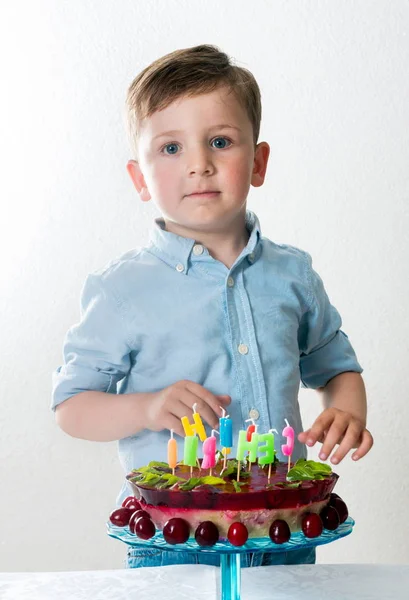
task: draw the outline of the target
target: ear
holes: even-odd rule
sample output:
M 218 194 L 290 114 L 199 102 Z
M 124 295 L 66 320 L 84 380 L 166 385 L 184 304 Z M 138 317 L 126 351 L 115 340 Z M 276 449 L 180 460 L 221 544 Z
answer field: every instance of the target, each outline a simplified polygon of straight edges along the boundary
M 150 194 L 148 189 L 143 175 L 138 162 L 134 160 L 129 160 L 126 167 L 128 172 L 135 187 L 142 201 L 146 202 L 150 200 L 151 198 Z
M 251 184 L 255 187 L 260 187 L 264 182 L 270 150 L 270 148 L 267 142 L 262 142 L 257 144 L 255 152 L 253 171 L 251 180 Z

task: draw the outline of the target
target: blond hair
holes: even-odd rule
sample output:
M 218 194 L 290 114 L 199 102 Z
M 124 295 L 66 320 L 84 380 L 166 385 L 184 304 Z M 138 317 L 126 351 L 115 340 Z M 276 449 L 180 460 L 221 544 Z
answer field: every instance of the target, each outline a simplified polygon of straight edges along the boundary
M 136 156 L 137 142 L 140 124 L 142 120 L 163 109 L 182 96 L 193 96 L 214 91 L 217 87 L 228 86 L 235 95 L 245 110 L 252 124 L 254 142 L 256 146 L 259 134 L 261 117 L 261 102 L 259 86 L 251 72 L 244 68 L 235 66 L 229 56 L 213 45 L 201 45 L 193 47 L 177 50 L 158 59 L 145 68 L 133 81 L 128 90 L 126 101 L 128 128 L 129 137 L 132 149 Z

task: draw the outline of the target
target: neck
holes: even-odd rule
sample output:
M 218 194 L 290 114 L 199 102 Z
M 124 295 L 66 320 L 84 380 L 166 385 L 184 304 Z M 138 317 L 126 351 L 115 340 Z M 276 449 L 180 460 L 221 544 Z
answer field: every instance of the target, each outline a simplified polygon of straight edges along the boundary
M 166 230 L 181 236 L 194 239 L 198 243 L 206 247 L 212 257 L 222 263 L 230 269 L 247 244 L 249 238 L 249 234 L 245 224 L 245 213 L 234 222 L 220 230 L 214 231 L 210 231 L 198 229 L 189 229 L 177 223 L 165 219 Z

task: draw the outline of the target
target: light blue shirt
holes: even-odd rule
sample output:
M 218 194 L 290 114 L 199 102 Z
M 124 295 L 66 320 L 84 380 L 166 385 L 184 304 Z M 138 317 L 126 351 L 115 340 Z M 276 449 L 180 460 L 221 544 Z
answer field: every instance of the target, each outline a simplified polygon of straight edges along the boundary
M 348 338 L 341 330 L 341 316 L 330 303 L 321 279 L 312 268 L 311 258 L 307 253 L 292 246 L 276 244 L 261 235 L 258 219 L 253 213 L 247 212 L 247 225 L 250 235 L 247 245 L 230 269 L 212 257 L 204 246 L 165 230 L 163 220 L 157 218 L 148 247 L 132 250 L 86 279 L 81 301 L 81 321 L 68 331 L 64 345 L 64 364 L 54 373 L 53 408 L 73 395 L 89 390 L 123 394 L 138 392 L 155 392 L 183 379 L 195 381 L 215 394 L 229 394 L 232 399 L 228 412 L 233 422 L 235 444 L 239 430 L 249 426 L 245 421 L 253 416 L 260 432 L 277 429 L 276 448 L 280 460 L 286 460 L 281 453 L 281 432 L 287 419 L 297 435 L 302 429 L 298 400 L 299 384 L 309 388 L 322 387 L 337 374 L 347 371 L 362 372 Z M 170 432 L 144 431 L 119 441 L 119 457 L 126 473 L 153 460 L 166 460 L 166 446 Z M 305 447 L 296 440 L 293 458 L 305 456 Z M 178 438 L 179 457 L 183 457 L 183 440 Z M 127 493 L 124 485 L 118 501 Z

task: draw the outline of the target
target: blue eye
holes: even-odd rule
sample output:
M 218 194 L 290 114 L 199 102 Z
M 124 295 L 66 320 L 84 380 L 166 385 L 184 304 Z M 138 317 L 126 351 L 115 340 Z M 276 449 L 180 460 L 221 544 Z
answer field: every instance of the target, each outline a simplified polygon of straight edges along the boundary
M 178 149 L 178 144 L 174 143 L 169 143 L 164 146 L 162 150 L 165 154 L 173 155 L 177 153 Z
M 223 149 L 231 145 L 231 142 L 226 138 L 222 137 L 218 137 L 213 139 L 211 143 L 213 146 L 214 147 L 219 149 Z

